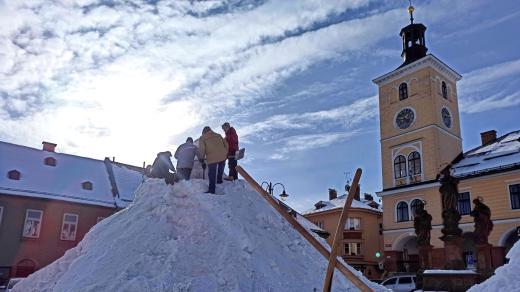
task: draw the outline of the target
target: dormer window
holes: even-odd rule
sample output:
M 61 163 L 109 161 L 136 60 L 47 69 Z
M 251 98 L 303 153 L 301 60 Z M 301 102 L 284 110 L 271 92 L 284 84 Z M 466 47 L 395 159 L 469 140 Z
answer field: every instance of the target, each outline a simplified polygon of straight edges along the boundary
M 56 166 L 56 159 L 52 157 L 48 157 L 44 159 L 44 164 L 48 166 L 54 166 L 52 167 Z
M 16 170 L 12 170 L 8 172 L 8 178 L 12 180 L 20 180 L 20 176 L 21 176 L 20 172 Z
M 443 98 L 448 99 L 448 92 L 446 83 L 443 81 L 442 80 L 441 89 Z
M 407 83 L 404 82 L 399 85 L 399 100 L 403 100 L 408 98 L 408 92 Z
M 82 188 L 85 190 L 91 190 L 93 189 L 93 185 L 92 182 L 87 181 L 82 183 Z

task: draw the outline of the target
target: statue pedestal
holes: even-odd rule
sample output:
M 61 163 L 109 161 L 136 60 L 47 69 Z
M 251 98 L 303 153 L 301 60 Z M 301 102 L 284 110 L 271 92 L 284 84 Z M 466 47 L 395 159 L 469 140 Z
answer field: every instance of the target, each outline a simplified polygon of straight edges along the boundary
M 462 252 L 463 239 L 461 236 L 455 235 L 448 235 L 441 238 L 444 242 L 445 264 L 444 268 L 448 270 L 461 270 L 465 268 L 465 265 L 463 259 L 463 250 Z
M 493 275 L 492 258 L 492 245 L 488 243 L 482 244 L 476 244 L 477 262 L 477 270 L 479 274 L 479 282 L 481 282 Z
M 431 268 L 432 266 L 432 252 L 433 246 L 429 245 L 425 246 L 420 246 L 418 247 L 419 255 L 419 261 L 420 267 L 417 273 L 416 282 L 416 288 L 418 289 L 422 289 L 423 287 L 423 275 L 424 271 Z

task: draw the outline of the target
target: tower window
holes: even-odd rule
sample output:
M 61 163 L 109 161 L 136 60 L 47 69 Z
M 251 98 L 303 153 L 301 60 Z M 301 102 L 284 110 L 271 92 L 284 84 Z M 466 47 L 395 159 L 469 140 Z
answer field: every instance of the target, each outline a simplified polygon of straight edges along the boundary
M 411 203 L 410 205 L 412 218 L 413 217 L 415 217 L 417 210 L 418 206 L 424 203 L 422 201 L 418 199 L 414 199 Z
M 407 174 L 406 169 L 406 158 L 402 155 L 398 155 L 394 160 L 394 173 L 395 179 L 403 178 L 406 177 Z
M 52 157 L 48 157 L 44 159 L 44 164 L 50 166 L 56 166 L 56 159 Z
M 399 85 L 399 100 L 403 100 L 408 98 L 408 92 L 407 83 L 404 82 Z
M 82 188 L 85 190 L 91 190 L 93 189 L 93 185 L 92 182 L 87 181 L 82 183 Z
M 442 94 L 443 98 L 448 99 L 448 92 L 446 83 L 443 81 L 442 80 L 441 91 L 442 89 Z
M 397 204 L 396 212 L 397 216 L 397 222 L 400 222 L 409 221 L 408 206 L 408 205 L 406 202 L 402 201 Z
M 20 180 L 20 176 L 21 176 L 20 172 L 16 170 L 12 170 L 8 172 L 8 178 L 12 180 Z
M 413 151 L 415 152 L 410 153 L 408 157 L 408 162 L 409 172 L 410 176 L 415 175 L 421 174 L 421 159 L 420 155 L 417 151 Z

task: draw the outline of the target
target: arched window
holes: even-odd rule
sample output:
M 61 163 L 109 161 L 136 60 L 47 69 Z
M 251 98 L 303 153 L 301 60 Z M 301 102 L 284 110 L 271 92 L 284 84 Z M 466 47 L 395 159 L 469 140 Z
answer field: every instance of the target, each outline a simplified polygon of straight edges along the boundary
M 404 82 L 399 85 L 399 100 L 403 100 L 407 98 L 408 98 L 408 92 L 407 83 Z
M 410 205 L 412 218 L 413 217 L 415 217 L 416 213 L 416 211 L 419 205 L 424 203 L 422 201 L 418 199 L 414 199 L 411 203 Z
M 408 205 L 406 202 L 402 201 L 397 204 L 396 212 L 397 216 L 397 222 L 409 221 L 408 209 Z
M 44 159 L 44 164 L 50 166 L 56 166 L 56 159 L 52 157 L 48 157 Z
M 415 152 L 410 153 L 408 157 L 408 165 L 409 173 L 411 176 L 421 174 L 421 162 L 420 155 L 417 151 L 413 151 Z
M 8 172 L 8 178 L 12 180 L 20 180 L 20 176 L 21 176 L 20 172 L 16 170 L 12 170 Z
M 82 183 L 82 188 L 85 190 L 91 190 L 93 189 L 93 185 L 92 182 L 87 181 Z
M 407 174 L 406 169 L 406 158 L 402 155 L 398 155 L 394 160 L 394 171 L 395 179 L 403 178 L 406 177 Z
M 33 273 L 35 270 L 36 266 L 35 262 L 29 259 L 25 259 L 23 260 L 22 260 L 17 263 L 15 276 L 18 277 L 26 277 Z
M 441 88 L 442 90 L 442 94 L 443 98 L 447 99 L 448 97 L 448 92 L 446 83 L 443 80 L 442 82 Z

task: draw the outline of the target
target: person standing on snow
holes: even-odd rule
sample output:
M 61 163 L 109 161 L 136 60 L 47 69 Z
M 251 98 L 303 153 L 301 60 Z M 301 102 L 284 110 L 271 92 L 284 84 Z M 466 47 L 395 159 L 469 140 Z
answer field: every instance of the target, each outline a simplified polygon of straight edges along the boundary
M 194 145 L 192 137 L 188 137 L 185 143 L 179 146 L 175 152 L 174 156 L 177 160 L 177 173 L 179 179 L 189 180 L 191 175 L 192 170 L 194 165 L 194 160 L 195 156 L 199 157 L 198 148 Z
M 172 155 L 170 151 L 166 151 L 162 152 L 159 152 L 153 164 L 150 173 L 150 177 L 155 178 L 164 178 L 166 183 L 173 185 L 174 183 L 175 172 L 175 168 L 172 163 L 170 158 Z M 173 173 L 170 173 L 169 170 L 172 170 Z
M 226 160 L 228 151 L 228 145 L 225 139 L 221 135 L 216 133 L 207 125 L 202 131 L 202 135 L 199 139 L 199 157 L 200 161 L 204 166 L 204 158 L 207 160 L 208 167 L 209 190 L 205 193 L 210 193 L 215 194 L 216 183 L 221 184 Z
M 236 170 L 237 162 L 236 157 L 236 153 L 239 149 L 239 145 L 238 136 L 235 129 L 230 126 L 229 122 L 226 122 L 221 126 L 225 133 L 225 138 L 229 146 L 228 149 L 227 159 L 228 159 L 229 176 L 224 179 L 230 181 L 238 179 L 238 174 Z

